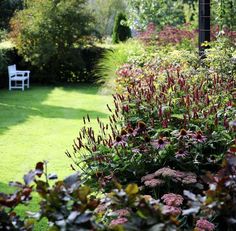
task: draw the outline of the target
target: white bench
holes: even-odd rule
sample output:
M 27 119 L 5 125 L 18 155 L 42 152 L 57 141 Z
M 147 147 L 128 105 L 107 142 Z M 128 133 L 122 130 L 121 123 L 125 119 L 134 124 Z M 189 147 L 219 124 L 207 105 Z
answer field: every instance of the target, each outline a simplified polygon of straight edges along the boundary
M 26 70 L 22 71 L 18 70 L 16 70 L 16 65 L 11 65 L 9 66 L 8 66 L 9 84 L 9 90 L 14 89 L 22 89 L 23 92 L 24 90 L 25 85 L 28 89 L 29 87 L 29 77 L 30 71 Z M 15 84 L 13 85 L 12 86 L 12 81 Z

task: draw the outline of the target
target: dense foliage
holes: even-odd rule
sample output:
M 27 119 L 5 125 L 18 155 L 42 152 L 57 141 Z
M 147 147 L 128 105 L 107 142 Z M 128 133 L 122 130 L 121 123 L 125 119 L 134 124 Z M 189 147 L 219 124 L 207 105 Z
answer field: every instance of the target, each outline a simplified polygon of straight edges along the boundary
M 185 48 L 187 44 L 193 48 L 196 43 L 194 43 L 196 40 L 197 34 L 197 30 L 190 29 L 190 25 L 186 24 L 179 28 L 177 27 L 169 26 L 165 26 L 162 30 L 158 31 L 156 25 L 153 23 L 149 23 L 144 31 L 143 31 L 138 34 L 138 38 L 145 43 L 149 45 L 162 45 L 160 46 L 173 44 L 173 45 L 185 43 Z
M 9 25 L 9 22 L 11 18 L 16 10 L 21 10 L 23 7 L 23 0 L 1 0 L 0 5 L 0 30 L 3 29 L 8 29 Z
M 217 155 L 213 150 L 225 152 L 228 146 L 214 147 L 218 142 L 226 144 L 233 138 L 233 133 L 228 137 L 228 128 L 220 128 L 221 125 L 225 126 L 234 119 L 235 112 L 232 108 L 232 104 L 229 102 L 229 111 L 227 112 L 227 102 L 233 100 L 231 93 L 234 89 L 235 64 L 231 61 L 232 57 L 229 50 L 225 50 L 224 60 L 217 56 L 212 58 L 214 47 L 209 52 L 208 58 L 204 61 L 207 68 L 203 69 L 199 64 L 197 57 L 188 63 L 179 58 L 179 64 L 177 57 L 173 57 L 173 63 L 162 61 L 163 57 L 156 58 L 144 64 L 144 67 L 134 64 L 125 65 L 118 72 L 118 83 L 125 88 L 125 93 L 114 95 L 114 101 L 115 109 L 114 114 L 110 117 L 111 125 L 104 125 L 99 122 L 101 129 L 101 134 L 96 138 L 90 128 L 83 129 L 78 140 L 79 144 L 74 148 L 79 150 L 85 148 L 91 151 L 92 156 L 83 154 L 79 157 L 88 165 L 87 173 L 91 171 L 91 175 L 95 175 L 100 171 L 106 175 L 110 175 L 111 171 L 121 177 L 122 181 L 134 181 L 145 173 L 146 169 L 154 169 L 162 166 L 164 164 L 176 166 L 171 157 L 179 150 L 185 152 L 186 147 L 182 143 L 178 144 L 178 135 L 182 128 L 189 132 L 186 138 L 191 139 L 186 142 L 191 158 L 190 163 L 199 158 L 203 158 L 202 163 L 205 164 L 208 157 L 205 152 L 213 156 Z M 208 141 L 209 148 L 204 142 L 204 150 L 200 143 L 196 146 L 196 141 L 194 137 L 199 135 L 204 139 L 209 136 Z M 158 139 L 164 139 L 162 144 L 168 144 L 166 150 L 159 149 Z M 220 136 L 223 140 L 219 141 L 218 134 L 216 137 L 212 136 L 212 132 L 219 128 Z M 229 69 L 218 69 L 221 62 L 228 63 Z M 117 121 L 121 121 L 121 132 L 117 126 Z M 199 166 L 195 169 L 204 169 L 199 159 Z M 113 136 L 110 136 L 107 130 L 111 128 Z M 195 69 L 189 70 L 192 65 L 195 61 Z M 199 152 L 204 152 L 202 157 L 199 156 Z M 181 163 L 181 166 L 187 169 L 188 167 Z M 169 56 L 173 56 L 174 52 L 170 52 Z M 101 163 L 96 161 L 101 158 Z M 204 80 L 207 74 L 208 79 Z M 214 86 L 213 90 L 209 86 Z M 143 156 L 143 152 L 148 153 Z M 223 134 L 227 134 L 225 138 Z M 102 141 L 99 137 L 103 137 Z M 172 145 L 168 145 L 172 141 Z
M 6 55 L 5 57 L 6 53 L 5 50 L 1 49 L 0 50 L 0 69 L 1 71 L 4 70 L 6 63 Z
M 224 214 L 225 207 L 216 211 L 210 209 L 217 199 L 212 197 L 212 193 L 218 193 L 220 186 L 213 190 L 211 184 L 214 175 L 220 175 L 229 168 L 233 168 L 232 161 L 235 150 L 235 66 L 233 51 L 233 44 L 220 37 L 216 42 L 212 43 L 203 65 L 199 63 L 197 55 L 183 49 L 177 52 L 172 49 L 163 48 L 163 55 L 159 51 L 154 55 L 134 58 L 127 64 L 120 68 L 117 72 L 118 76 L 117 83 L 120 92 L 114 95 L 114 108 L 107 107 L 113 113 L 110 117 L 110 124 L 105 124 L 98 120 L 101 130 L 98 136 L 89 125 L 90 118 L 84 118 L 85 125 L 74 144 L 75 154 L 66 153 L 84 172 L 84 179 L 91 185 L 107 193 L 113 186 L 112 182 L 117 181 L 124 185 L 130 182 L 138 184 L 143 193 L 150 195 L 156 199 L 163 199 L 167 206 L 162 213 L 174 216 L 183 215 L 178 217 L 178 227 L 188 230 L 194 227 L 193 219 L 199 218 L 196 224 L 198 228 L 205 225 L 209 227 L 202 230 L 213 230 L 217 224 L 219 228 L 226 225 L 230 230 L 234 226 L 226 219 L 233 219 L 234 215 L 228 215 Z M 206 212 L 211 214 L 209 218 L 216 221 L 215 226 L 202 218 Z M 127 230 L 134 216 L 120 221 L 129 224 L 124 226 Z M 184 205 L 181 213 L 180 205 L 184 199 L 188 203 Z M 200 197 L 207 189 L 207 198 Z M 168 202 L 168 197 L 170 201 L 181 201 L 178 205 L 173 202 Z M 220 47 L 222 54 L 216 54 Z M 79 154 L 78 161 L 75 155 Z
M 130 13 L 130 22 L 134 27 L 144 29 L 149 23 L 153 23 L 160 29 L 166 26 L 172 26 L 181 25 L 184 23 L 191 23 L 195 29 L 198 27 L 198 1 L 194 0 L 185 0 L 179 1 L 171 0 L 165 1 L 145 0 L 128 0 Z M 211 0 L 211 19 L 212 25 L 220 25 L 221 29 L 226 26 L 232 30 L 235 30 L 236 20 L 235 12 L 236 6 L 235 0 Z
M 145 28 L 147 24 L 151 23 L 151 22 L 158 26 L 158 28 L 161 28 L 166 25 L 176 25 L 184 23 L 184 18 L 185 20 L 184 14 L 183 5 L 181 1 L 165 0 L 158 1 L 150 0 L 131 0 L 127 2 L 129 2 L 130 14 L 130 19 L 134 27 L 139 28 Z
M 233 0 L 213 0 L 212 3 L 212 11 L 211 16 L 212 14 L 212 20 L 213 24 L 216 24 L 221 26 L 221 30 L 223 27 L 227 27 L 231 29 L 232 30 L 236 30 L 236 2 Z
M 12 30 L 11 35 L 15 43 L 19 53 L 23 56 L 25 60 L 36 66 L 38 70 L 42 70 L 50 77 L 51 81 L 58 80 L 64 81 L 80 75 L 80 72 L 83 72 L 84 62 L 81 53 L 81 49 L 88 42 L 83 37 L 90 34 L 92 18 L 91 17 L 85 6 L 86 0 L 76 0 L 66 1 L 62 0 L 54 1 L 41 1 L 35 0 L 33 1 L 28 1 L 23 11 L 19 11 L 11 21 L 11 26 Z
M 17 51 L 11 46 L 12 45 L 7 43 L 0 47 L 0 80 L 1 78 L 0 84 L 0 88 L 9 86 L 8 85 L 8 77 L 7 66 L 12 64 L 15 63 L 22 63 L 22 67 L 23 67 L 27 68 L 24 66 L 24 62 L 20 62 L 23 60 L 17 55 Z

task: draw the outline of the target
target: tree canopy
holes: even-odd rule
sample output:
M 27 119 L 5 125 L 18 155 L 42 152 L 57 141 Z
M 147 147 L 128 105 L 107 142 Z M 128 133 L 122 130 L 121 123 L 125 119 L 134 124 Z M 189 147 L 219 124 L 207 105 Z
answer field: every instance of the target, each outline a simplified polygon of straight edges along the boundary
M 81 60 L 78 48 L 79 48 L 85 44 L 84 36 L 90 34 L 92 26 L 92 18 L 86 7 L 86 0 L 32 0 L 27 2 L 24 10 L 18 12 L 11 21 L 11 26 L 12 30 L 11 35 L 15 43 L 19 53 L 23 56 L 25 60 L 42 69 L 48 68 L 55 72 L 66 69 L 70 66 L 81 66 Z
M 23 0 L 1 0 L 0 3 L 0 29 L 7 29 L 8 27 L 9 20 L 10 20 L 16 10 L 21 10 L 23 7 Z
M 156 24 L 158 27 L 162 27 L 166 25 L 175 25 L 180 24 L 184 22 L 184 18 L 183 5 L 181 1 L 167 0 L 161 0 L 157 1 L 151 0 L 130 0 L 128 1 L 129 5 L 129 12 L 130 20 L 133 26 L 137 28 L 144 28 L 147 24 L 151 22 Z

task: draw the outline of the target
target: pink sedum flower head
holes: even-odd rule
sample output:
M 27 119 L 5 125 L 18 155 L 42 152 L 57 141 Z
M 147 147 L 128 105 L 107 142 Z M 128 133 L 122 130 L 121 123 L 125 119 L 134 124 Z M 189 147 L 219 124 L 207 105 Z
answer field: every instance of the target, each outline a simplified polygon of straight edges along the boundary
M 182 183 L 185 184 L 192 184 L 197 183 L 197 178 L 196 174 L 191 172 L 187 172 L 186 174 L 185 172 L 185 175 L 182 180 Z
M 165 182 L 164 181 L 157 179 L 150 179 L 152 180 L 148 180 L 144 182 L 144 185 L 148 187 L 153 188 L 161 185 Z
M 128 219 L 124 217 L 119 217 L 121 218 L 114 219 L 111 221 L 109 226 L 112 228 L 118 225 L 122 225 L 128 222 Z
M 154 173 L 156 178 L 157 177 L 163 176 L 161 177 L 167 177 L 171 178 L 172 181 L 177 182 L 182 182 L 184 184 L 192 184 L 197 182 L 197 177 L 195 173 L 189 172 L 184 172 L 176 170 L 170 169 L 169 167 L 165 167 L 158 170 Z
M 161 199 L 163 200 L 166 205 L 173 206 L 177 206 L 175 207 L 182 205 L 183 201 L 183 197 L 181 195 L 172 193 L 167 193 L 169 194 L 164 194 Z
M 155 178 L 155 174 L 153 172 L 152 174 L 148 174 L 144 176 L 141 178 L 141 182 L 148 181 L 149 181 Z
M 213 231 L 215 229 L 215 225 L 207 220 L 203 218 L 201 218 L 196 222 L 196 226 L 197 230 L 206 231 Z
M 172 169 L 168 168 L 170 167 L 165 167 L 163 168 L 162 168 L 158 170 L 154 173 L 156 177 L 162 176 L 165 177 L 174 177 L 176 173 L 176 171 Z
M 130 215 L 130 212 L 126 209 L 120 209 L 113 212 L 113 213 L 117 215 L 119 217 L 117 218 L 125 217 Z
M 177 216 L 181 214 L 182 210 L 180 208 L 172 206 L 166 205 L 164 205 L 162 211 L 162 212 L 164 215 L 168 215 Z

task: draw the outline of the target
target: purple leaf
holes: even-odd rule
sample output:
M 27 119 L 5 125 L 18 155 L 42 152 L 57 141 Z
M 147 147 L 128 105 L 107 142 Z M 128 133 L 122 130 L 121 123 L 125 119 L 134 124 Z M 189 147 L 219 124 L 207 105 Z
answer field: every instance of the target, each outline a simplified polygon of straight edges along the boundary
M 13 187 L 22 188 L 25 186 L 21 183 L 20 182 L 16 182 L 10 181 L 9 184 L 9 186 Z
M 29 171 L 29 173 L 25 174 L 23 178 L 26 185 L 29 185 L 33 180 L 34 182 L 35 177 L 37 173 L 36 171 L 31 171 L 33 170 Z

